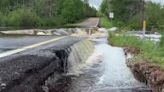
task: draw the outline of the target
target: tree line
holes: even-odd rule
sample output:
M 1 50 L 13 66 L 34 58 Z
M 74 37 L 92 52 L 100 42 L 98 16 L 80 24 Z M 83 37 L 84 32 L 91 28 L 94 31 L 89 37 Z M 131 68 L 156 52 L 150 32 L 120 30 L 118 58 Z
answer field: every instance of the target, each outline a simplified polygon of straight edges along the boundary
M 88 17 L 96 16 L 96 12 L 97 12 L 95 8 L 90 7 L 87 1 L 88 0 L 0 0 L 0 26 L 7 27 L 5 26 L 24 27 L 42 27 L 57 26 L 61 26 L 68 23 L 73 23 L 82 19 L 84 19 Z
M 164 10 L 163 5 L 162 5 L 158 3 L 154 3 L 150 1 L 143 2 L 145 1 L 143 0 L 103 0 L 100 11 L 107 16 L 108 16 L 109 12 L 114 12 L 115 17 L 114 20 L 114 24 L 115 26 L 124 27 L 129 27 L 127 28 L 132 29 L 141 30 L 143 25 L 142 23 L 144 19 L 145 20 L 147 21 L 147 30 L 155 30 L 153 29 L 160 30 L 158 29 L 162 30 L 164 28 L 163 23 L 164 25 L 164 20 L 163 16 L 164 14 Z

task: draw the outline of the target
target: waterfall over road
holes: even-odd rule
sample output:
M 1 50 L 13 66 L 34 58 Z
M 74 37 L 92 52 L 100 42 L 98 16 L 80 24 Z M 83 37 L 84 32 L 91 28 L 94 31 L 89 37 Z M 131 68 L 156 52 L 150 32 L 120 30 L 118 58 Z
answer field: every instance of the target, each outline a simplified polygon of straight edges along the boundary
M 111 46 L 107 44 L 107 42 L 106 38 L 101 38 L 99 39 L 95 39 L 93 40 L 95 44 L 95 50 L 93 54 L 87 61 L 85 67 L 84 67 L 80 70 L 81 74 L 67 75 L 63 75 L 59 80 L 55 80 L 55 76 L 50 77 L 48 81 L 46 81 L 46 85 L 49 85 L 48 90 L 44 92 L 151 92 L 150 90 L 145 84 L 141 83 L 135 79 L 129 68 L 126 65 L 126 60 L 123 49 L 122 48 L 114 47 Z M 72 52 L 75 53 L 71 55 L 71 56 L 74 61 L 73 56 L 74 58 L 78 55 L 75 54 L 78 53 L 84 52 L 82 49 L 80 50 L 76 50 Z M 72 66 L 77 66 L 76 63 L 71 63 Z M 71 59 L 71 58 L 69 59 L 70 61 Z M 85 48 L 88 49 L 90 48 Z

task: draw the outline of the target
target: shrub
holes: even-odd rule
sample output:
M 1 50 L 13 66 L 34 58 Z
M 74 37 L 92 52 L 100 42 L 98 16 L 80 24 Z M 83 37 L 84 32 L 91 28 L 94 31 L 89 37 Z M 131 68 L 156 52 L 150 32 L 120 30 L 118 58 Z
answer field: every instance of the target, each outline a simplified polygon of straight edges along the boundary
M 56 26 L 60 26 L 66 23 L 65 22 L 65 21 L 62 17 L 58 16 L 60 17 L 57 17 L 53 18 L 55 17 L 49 18 L 45 20 L 44 21 L 45 26 L 50 26 L 48 27 L 52 26 L 50 27 Z
M 8 18 L 8 25 L 12 26 L 16 26 L 29 27 L 34 27 L 38 25 L 40 23 L 38 23 L 40 18 L 34 13 L 29 9 L 19 9 L 14 11 L 13 11 L 9 13 Z
M 100 22 L 101 24 L 100 23 L 101 27 L 108 28 L 112 27 L 112 25 L 108 18 L 105 16 L 103 18 L 102 16 Z
M 0 26 L 6 26 L 6 16 L 2 13 L 0 11 Z

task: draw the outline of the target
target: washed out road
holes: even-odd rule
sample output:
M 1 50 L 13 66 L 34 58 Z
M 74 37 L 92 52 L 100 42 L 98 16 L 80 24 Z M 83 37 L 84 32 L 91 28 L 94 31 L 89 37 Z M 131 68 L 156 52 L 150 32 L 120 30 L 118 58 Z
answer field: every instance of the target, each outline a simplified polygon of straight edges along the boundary
M 6 36 L 0 35 L 0 53 L 10 50 L 16 49 L 31 45 L 41 42 L 45 41 L 59 37 L 60 36 L 22 36 L 18 35 L 14 36 Z M 99 23 L 99 18 L 95 17 L 90 17 L 92 18 L 89 18 L 80 23 L 74 25 L 80 26 L 84 28 L 93 28 L 98 27 Z
M 93 39 L 86 41 L 84 38 L 67 36 L 69 37 L 62 36 L 64 37 L 52 36 L 9 36 L 5 37 L 0 37 L 0 57 L 1 59 L 1 54 L 14 51 L 25 51 L 20 53 L 8 54 L 0 60 L 0 92 L 50 92 L 152 92 L 151 89 L 144 84 L 136 80 L 129 68 L 126 65 L 126 58 L 124 52 L 122 48 L 114 47 L 108 45 L 107 37 L 95 38 L 97 41 Z M 94 28 L 98 26 L 99 22 L 99 18 L 89 18 L 83 22 L 78 24 L 79 25 L 86 28 Z M 88 57 L 90 54 L 94 54 L 86 61 L 83 61 L 83 59 Z M 79 70 L 76 66 L 81 67 Z

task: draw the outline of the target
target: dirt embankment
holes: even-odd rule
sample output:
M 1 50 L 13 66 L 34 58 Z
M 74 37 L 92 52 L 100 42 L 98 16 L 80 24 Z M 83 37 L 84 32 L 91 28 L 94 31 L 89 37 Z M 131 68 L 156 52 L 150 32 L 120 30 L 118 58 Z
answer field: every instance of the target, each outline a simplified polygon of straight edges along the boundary
M 142 82 L 146 83 L 151 89 L 152 87 L 152 91 L 155 92 L 164 92 L 164 69 L 162 69 L 159 65 L 151 63 L 147 61 L 142 60 L 144 61 L 142 62 L 133 62 L 131 61 L 133 58 L 131 60 L 127 60 L 127 64 L 130 68 L 136 78 L 137 79 Z M 124 49 L 125 53 L 125 55 L 128 55 L 130 53 L 134 55 L 134 56 L 140 52 L 140 50 L 135 48 L 127 47 L 129 48 L 126 48 Z

